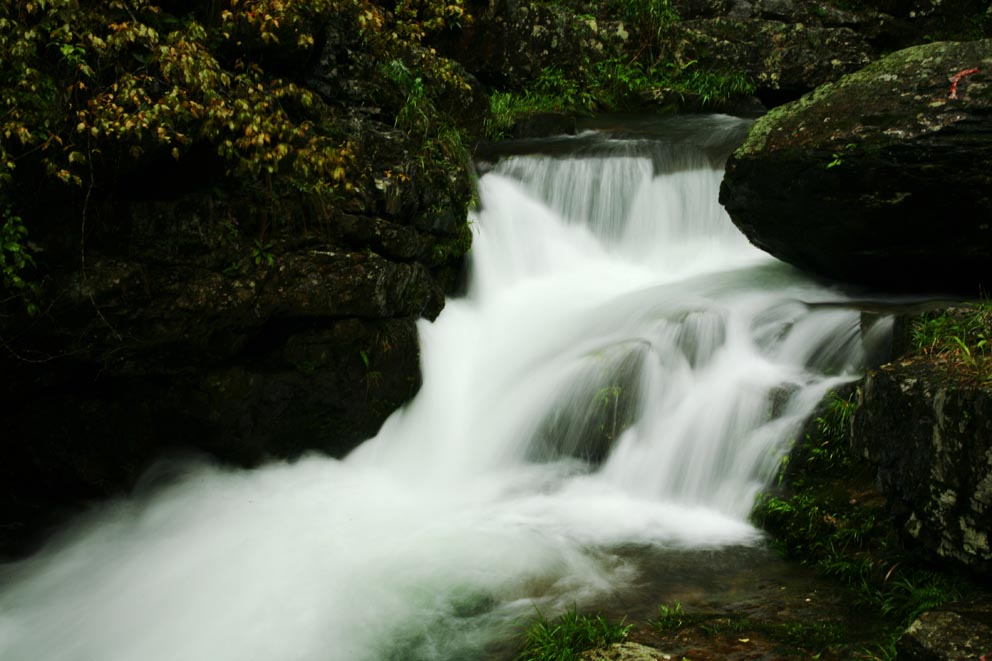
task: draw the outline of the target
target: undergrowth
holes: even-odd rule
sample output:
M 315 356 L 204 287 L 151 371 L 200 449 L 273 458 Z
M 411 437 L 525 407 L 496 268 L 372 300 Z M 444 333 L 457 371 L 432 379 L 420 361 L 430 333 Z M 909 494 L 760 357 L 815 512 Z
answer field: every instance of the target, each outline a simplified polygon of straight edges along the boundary
M 962 376 L 968 376 L 986 385 L 992 384 L 992 300 L 987 298 L 964 306 L 953 307 L 924 315 L 915 321 L 912 328 L 913 347 L 918 353 L 932 357 L 940 364 Z
M 486 134 L 491 139 L 499 139 L 521 115 L 548 112 L 556 112 L 589 115 L 598 112 L 632 110 L 650 101 L 680 105 L 693 103 L 702 109 L 713 109 L 735 97 L 753 93 L 755 85 L 744 73 L 700 69 L 694 60 L 681 65 L 671 62 L 650 65 L 623 57 L 612 57 L 591 64 L 576 74 L 555 66 L 544 68 L 533 83 L 521 93 L 495 92 L 490 95 L 491 116 L 486 122 Z
M 584 8 L 592 13 L 578 15 L 584 20 L 616 21 L 631 33 L 620 48 L 607 44 L 601 54 L 583 53 L 579 59 L 545 67 L 523 88 L 493 91 L 490 96 L 491 114 L 484 125 L 486 136 L 493 140 L 501 139 L 522 115 L 554 112 L 580 115 L 637 110 L 649 105 L 654 109 L 676 111 L 685 108 L 715 110 L 732 98 L 753 93 L 756 85 L 745 73 L 700 67 L 696 60 L 685 60 L 672 55 L 668 46 L 681 19 L 671 0 L 609 0 L 604 3 L 587 3 Z
M 600 615 L 593 616 L 579 615 L 574 608 L 550 621 L 539 610 L 527 631 L 523 649 L 518 657 L 518 661 L 567 661 L 575 658 L 583 651 L 608 646 L 614 643 L 622 642 L 627 636 L 633 625 L 623 623 L 613 624 Z
M 965 581 L 955 575 L 933 570 L 902 548 L 892 518 L 886 513 L 884 498 L 875 491 L 871 470 L 849 451 L 847 432 L 855 406 L 853 394 L 846 397 L 833 395 L 811 431 L 801 440 L 792 454 L 792 460 L 782 468 L 779 490 L 759 496 L 752 513 L 752 521 L 773 535 L 773 542 L 785 556 L 813 567 L 822 575 L 835 578 L 851 590 L 854 606 L 878 613 L 892 622 L 890 633 L 876 650 L 864 650 L 863 658 L 894 659 L 896 641 L 905 627 L 920 613 L 961 597 L 967 589 Z

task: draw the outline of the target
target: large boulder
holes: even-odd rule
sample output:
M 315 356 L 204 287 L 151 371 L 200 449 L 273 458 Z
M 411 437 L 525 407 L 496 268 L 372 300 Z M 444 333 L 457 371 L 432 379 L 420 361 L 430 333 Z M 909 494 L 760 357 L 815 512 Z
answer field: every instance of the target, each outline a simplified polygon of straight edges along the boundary
M 911 542 L 936 559 L 964 566 L 977 573 L 992 574 L 992 455 L 992 386 L 980 378 L 968 378 L 967 366 L 935 361 L 924 357 L 910 357 L 870 372 L 862 384 L 852 426 L 852 447 L 876 467 L 878 486 L 887 497 L 896 523 Z
M 969 42 L 940 42 L 901 50 L 797 101 L 775 109 L 754 123 L 745 142 L 729 160 L 720 198 L 734 222 L 755 245 L 796 266 L 830 278 L 900 290 L 953 290 L 975 293 L 992 285 L 992 90 L 992 40 Z

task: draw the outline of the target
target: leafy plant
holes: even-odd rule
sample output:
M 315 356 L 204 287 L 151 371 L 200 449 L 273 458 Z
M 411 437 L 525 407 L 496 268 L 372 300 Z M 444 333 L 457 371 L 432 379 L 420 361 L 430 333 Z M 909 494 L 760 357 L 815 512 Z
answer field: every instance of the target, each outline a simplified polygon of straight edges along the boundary
M 658 615 L 652 622 L 652 626 L 661 633 L 668 633 L 679 630 L 686 624 L 688 620 L 684 610 L 680 602 L 675 600 L 671 605 L 665 604 L 659 605 L 658 610 Z
M 26 239 L 39 204 L 23 191 L 26 176 L 35 190 L 51 191 L 80 209 L 80 235 L 85 236 L 87 202 L 112 196 L 118 174 L 168 159 L 182 161 L 196 145 L 200 153 L 214 153 L 229 179 L 258 194 L 269 207 L 281 198 L 303 194 L 321 196 L 321 203 L 335 203 L 367 184 L 368 168 L 358 159 L 360 146 L 334 119 L 333 99 L 324 98 L 287 76 L 285 62 L 311 58 L 329 16 L 363 47 L 363 61 L 373 67 L 380 63 L 405 62 L 406 101 L 395 109 L 397 125 L 410 126 L 431 150 L 441 135 L 441 150 L 465 150 L 432 116 L 437 95 L 443 94 L 461 104 L 472 91 L 458 68 L 422 43 L 433 33 L 469 23 L 462 0 L 401 0 L 390 13 L 371 0 L 266 0 L 155 4 L 153 0 L 109 0 L 92 4 L 68 0 L 0 3 L 0 221 L 3 286 L 8 298 L 25 295 L 32 265 Z M 462 164 L 452 152 L 453 164 L 432 157 L 421 170 L 438 170 Z M 256 264 L 272 263 L 266 248 L 246 244 Z
M 914 322 L 912 329 L 913 345 L 918 352 L 938 358 L 950 369 L 967 370 L 983 382 L 992 382 L 992 367 L 990 363 L 992 348 L 992 301 L 986 299 L 963 306 L 950 308 L 925 315 Z
M 34 286 L 26 276 L 27 272 L 33 267 L 34 262 L 27 245 L 27 231 L 20 217 L 12 214 L 8 206 L 0 210 L 0 280 L 3 292 L 8 293 L 10 297 L 21 297 L 25 302 L 26 311 L 32 316 L 38 312 L 37 303 L 33 300 Z
M 754 82 L 746 75 L 740 72 L 732 72 L 712 70 L 700 70 L 695 59 L 681 65 L 670 63 L 666 64 L 660 77 L 662 88 L 670 90 L 684 96 L 695 96 L 703 108 L 724 102 L 735 96 L 751 94 L 755 91 Z
M 430 128 L 430 124 L 432 117 L 436 112 L 432 102 L 428 97 L 426 93 L 423 77 L 415 74 L 399 59 L 395 59 L 383 65 L 383 70 L 387 77 L 399 86 L 405 96 L 404 102 L 396 116 L 395 125 L 409 132 L 415 132 L 425 135 Z
M 256 266 L 266 265 L 271 267 L 275 262 L 275 258 L 272 252 L 273 246 L 271 243 L 264 242 L 260 239 L 256 239 L 252 248 L 252 258 Z
M 728 636 L 737 636 L 749 632 L 757 633 L 796 649 L 821 650 L 840 643 L 845 639 L 845 631 L 838 624 L 827 622 L 770 622 L 745 615 L 710 612 L 686 613 L 680 603 L 676 601 L 671 606 L 663 604 L 659 608 L 659 615 L 650 623 L 659 634 L 666 635 L 691 628 L 711 637 Z
M 680 20 L 678 12 L 669 0 L 609 0 L 606 7 L 609 14 L 621 20 L 638 34 L 640 52 L 651 51 L 662 35 Z
M 744 73 L 697 70 L 695 61 L 679 65 L 672 63 L 648 67 L 639 58 L 609 57 L 570 72 L 558 67 L 545 68 L 532 86 L 521 93 L 495 92 L 490 95 L 490 118 L 486 120 L 485 133 L 492 140 L 500 139 L 521 115 L 545 112 L 563 112 L 583 115 L 598 111 L 615 111 L 632 109 L 644 103 L 646 99 L 666 93 L 674 94 L 683 102 L 691 100 L 704 108 L 724 103 L 733 97 L 753 93 L 755 85 Z
M 590 616 L 579 615 L 574 608 L 553 620 L 549 620 L 539 611 L 527 631 L 523 650 L 518 657 L 518 661 L 564 661 L 576 658 L 583 651 L 607 646 L 625 640 L 633 625 L 609 623 L 602 615 Z
M 590 90 L 590 86 L 582 84 L 580 80 L 572 77 L 559 67 L 555 66 L 543 68 L 534 84 L 533 91 L 536 98 L 543 99 L 543 104 L 551 110 L 563 110 L 585 112 L 591 112 L 596 106 L 596 97 Z
M 857 144 L 853 143 L 848 143 L 842 147 L 836 152 L 832 153 L 832 159 L 826 166 L 827 169 L 831 169 L 839 166 L 843 164 L 844 153 L 857 148 Z

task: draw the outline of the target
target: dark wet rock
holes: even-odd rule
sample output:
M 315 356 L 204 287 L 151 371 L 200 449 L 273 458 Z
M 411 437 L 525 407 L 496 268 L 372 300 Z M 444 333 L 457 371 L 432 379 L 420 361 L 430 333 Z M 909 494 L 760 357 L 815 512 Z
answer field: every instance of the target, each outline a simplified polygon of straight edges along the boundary
M 681 16 L 685 19 L 722 16 L 739 19 L 765 19 L 823 27 L 845 27 L 855 30 L 870 43 L 873 49 L 887 51 L 938 39 L 964 40 L 981 36 L 987 4 L 979 0 L 863 0 L 859 2 L 834 2 L 823 0 L 811 2 L 792 0 L 678 0 L 675 4 L 682 9 Z
M 520 118 L 514 125 L 512 129 L 512 136 L 517 139 L 538 138 L 560 135 L 576 135 L 576 119 L 574 115 L 562 113 L 537 113 Z
M 988 535 L 992 528 L 992 387 L 962 377 L 959 369 L 934 361 L 917 358 L 893 363 L 870 373 L 862 384 L 852 429 L 852 447 L 876 467 L 878 486 L 887 497 L 896 523 L 914 547 L 921 548 L 933 558 L 959 564 L 986 575 L 992 572 L 992 549 Z
M 746 142 L 730 159 L 720 198 L 735 223 L 755 245 L 794 265 L 831 278 L 903 290 L 955 290 L 972 293 L 989 288 L 992 278 L 992 167 L 992 88 L 988 72 L 992 64 L 992 40 L 963 43 L 936 43 L 902 50 L 786 106 L 778 107 L 753 125 Z
M 921 615 L 908 627 L 896 646 L 899 661 L 984 661 L 992 655 L 992 603 L 987 598 L 968 602 L 951 603 Z

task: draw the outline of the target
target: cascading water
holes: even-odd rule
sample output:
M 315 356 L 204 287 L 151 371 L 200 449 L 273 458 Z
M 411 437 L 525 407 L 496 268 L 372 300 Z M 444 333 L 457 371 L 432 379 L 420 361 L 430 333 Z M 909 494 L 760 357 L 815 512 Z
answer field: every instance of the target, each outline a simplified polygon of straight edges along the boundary
M 246 472 L 200 465 L 178 468 L 180 478 L 95 510 L 35 557 L 1 569 L 0 658 L 11 661 L 62 660 L 463 659 L 506 656 L 497 643 L 517 635 L 528 614 L 595 603 L 638 582 L 638 562 L 622 549 L 710 548 L 754 543 L 761 537 L 744 521 L 756 491 L 769 480 L 788 440 L 825 392 L 860 366 L 865 352 L 858 313 L 836 305 L 840 297 L 748 245 L 717 204 L 722 159 L 743 130 L 740 120 L 715 116 L 679 126 L 686 140 L 575 139 L 591 145 L 568 156 L 508 157 L 481 180 L 468 295 L 449 303 L 435 324 L 422 323 L 424 386 L 414 401 L 389 419 L 379 434 L 342 461 L 314 457 Z

